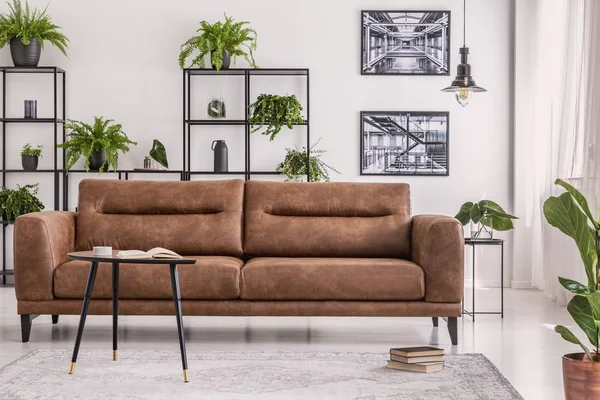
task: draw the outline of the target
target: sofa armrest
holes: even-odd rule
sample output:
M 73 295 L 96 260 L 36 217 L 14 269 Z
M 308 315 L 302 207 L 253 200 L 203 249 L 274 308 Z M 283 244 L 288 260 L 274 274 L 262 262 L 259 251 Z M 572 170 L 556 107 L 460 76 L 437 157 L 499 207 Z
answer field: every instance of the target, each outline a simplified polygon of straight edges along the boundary
M 75 241 L 75 213 L 59 211 L 46 211 L 27 214 L 18 217 L 15 222 L 14 229 L 14 277 L 17 300 L 50 300 L 54 299 L 53 290 L 53 272 L 56 267 L 68 261 L 67 253 L 74 251 Z
M 464 286 L 464 230 L 459 221 L 451 217 L 432 215 L 419 215 L 412 218 L 412 261 L 423 268 L 425 276 L 425 301 L 457 303 L 462 301 Z

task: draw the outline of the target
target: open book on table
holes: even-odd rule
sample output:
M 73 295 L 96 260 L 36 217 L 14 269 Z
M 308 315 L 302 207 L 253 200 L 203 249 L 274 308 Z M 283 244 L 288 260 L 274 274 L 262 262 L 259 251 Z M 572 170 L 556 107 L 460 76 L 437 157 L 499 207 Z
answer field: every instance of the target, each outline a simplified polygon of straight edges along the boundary
M 130 259 L 142 259 L 146 258 L 163 259 L 179 259 L 184 258 L 176 253 L 170 250 L 163 248 L 159 247 L 155 247 L 147 251 L 133 250 L 122 250 L 117 253 L 117 257 L 121 258 Z

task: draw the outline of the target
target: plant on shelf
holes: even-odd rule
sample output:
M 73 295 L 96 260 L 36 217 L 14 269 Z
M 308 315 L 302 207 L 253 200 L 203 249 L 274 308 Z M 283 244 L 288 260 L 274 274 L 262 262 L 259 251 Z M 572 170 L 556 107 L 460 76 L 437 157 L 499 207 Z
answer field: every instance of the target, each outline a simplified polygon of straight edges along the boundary
M 21 186 L 17 185 L 17 189 L 11 189 L 4 187 L 0 190 L 0 200 L 2 220 L 11 224 L 13 224 L 18 216 L 29 213 L 41 211 L 45 208 L 44 204 L 37 198 L 39 184 Z
M 566 398 L 577 398 L 576 393 L 583 393 L 573 389 L 583 387 L 591 393 L 600 393 L 600 280 L 598 264 L 600 256 L 600 218 L 593 216 L 585 196 L 574 187 L 561 179 L 557 179 L 555 183 L 567 190 L 559 196 L 552 196 L 545 201 L 543 208 L 544 214 L 548 223 L 573 239 L 579 251 L 587 279 L 587 285 L 567 278 L 559 277 L 559 283 L 573 295 L 566 309 L 577 324 L 585 334 L 595 350 L 591 351 L 565 326 L 559 325 L 555 327 L 555 331 L 561 335 L 566 341 L 579 345 L 585 353 L 576 353 L 563 356 L 563 369 Z
M 245 26 L 250 23 L 246 21 L 237 22 L 231 17 L 225 16 L 225 22 L 219 21 L 213 24 L 203 21 L 200 22 L 200 27 L 197 31 L 199 35 L 191 37 L 182 45 L 178 60 L 180 68 L 184 68 L 187 60 L 196 50 L 200 53 L 191 61 L 190 67 L 195 65 L 201 68 L 205 68 L 205 55 L 211 54 L 211 64 L 218 72 L 221 68 L 228 69 L 232 56 L 234 65 L 238 56 L 244 57 L 252 68 L 257 68 L 253 54 L 256 49 L 256 45 L 257 35 L 255 30 Z
M 101 173 L 106 169 L 116 171 L 118 164 L 119 150 L 124 154 L 130 150 L 130 145 L 136 145 L 138 142 L 131 141 L 123 131 L 121 124 L 112 124 L 113 120 L 100 117 L 94 117 L 94 125 L 74 120 L 70 120 L 65 124 L 65 128 L 69 130 L 68 140 L 57 146 L 66 150 L 66 163 L 65 168 L 67 173 L 82 156 L 85 160 L 84 169 L 89 172 L 90 169 L 99 171 Z
M 166 150 L 165 146 L 158 140 L 154 138 L 152 148 L 149 153 L 151 158 L 153 159 L 159 164 L 168 169 L 168 162 Z
M 471 222 L 475 228 L 471 228 L 471 240 L 489 240 L 493 239 L 493 231 L 507 231 L 515 228 L 514 227 L 512 220 L 518 218 L 505 212 L 503 208 L 495 202 L 488 200 L 482 200 L 476 203 L 470 202 L 464 203 L 455 217 L 464 226 Z
M 294 124 L 301 124 L 306 122 L 300 112 L 304 109 L 295 95 L 282 96 L 270 94 L 261 94 L 254 103 L 250 104 L 248 112 L 249 114 L 248 121 L 253 127 L 250 133 L 258 132 L 266 123 L 267 127 L 261 134 L 269 136 L 272 142 L 280 131 L 285 126 L 292 130 Z
M 313 149 L 317 146 L 321 139 L 319 139 L 311 148 L 310 155 L 310 161 L 307 163 L 308 156 L 306 151 L 306 147 L 302 147 L 303 150 L 286 148 L 287 153 L 285 159 L 277 166 L 276 170 L 286 177 L 285 182 L 294 182 L 303 181 L 307 175 L 307 165 L 308 163 L 310 170 L 310 182 L 330 182 L 329 170 L 338 173 L 341 173 L 333 167 L 325 163 L 321 160 L 321 156 L 327 151 Z
M 23 169 L 26 171 L 35 171 L 38 166 L 39 157 L 41 157 L 43 146 L 38 144 L 37 148 L 33 148 L 29 142 L 21 149 L 21 156 Z
M 31 9 L 26 0 L 24 7 L 21 0 L 13 0 L 12 3 L 8 2 L 9 12 L 5 14 L 0 14 L 0 48 L 10 44 L 12 58 L 15 66 L 33 67 L 37 67 L 40 57 L 41 52 L 44 48 L 44 43 L 47 41 L 54 46 L 66 56 L 69 40 L 64 34 L 59 31 L 60 27 L 54 24 L 47 12 L 47 8 L 42 11 L 36 8 Z

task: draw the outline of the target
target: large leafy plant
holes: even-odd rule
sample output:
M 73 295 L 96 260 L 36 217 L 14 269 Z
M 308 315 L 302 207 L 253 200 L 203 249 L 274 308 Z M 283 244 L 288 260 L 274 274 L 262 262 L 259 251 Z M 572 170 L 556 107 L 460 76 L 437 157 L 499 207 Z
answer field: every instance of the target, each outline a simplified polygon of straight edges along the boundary
M 13 0 L 13 3 L 7 2 L 10 11 L 5 14 L 0 14 L 0 48 L 5 46 L 14 38 L 20 38 L 23 44 L 28 45 L 31 39 L 35 39 L 39 42 L 42 49 L 44 48 L 44 42 L 47 41 L 57 48 L 66 56 L 66 50 L 68 46 L 69 39 L 63 33 L 59 32 L 60 27 L 52 23 L 51 17 L 47 14 L 47 8 L 42 11 L 36 8 L 31 9 L 26 0 L 24 8 L 21 0 Z
M 11 189 L 4 187 L 0 190 L 0 202 L 2 219 L 11 224 L 13 224 L 18 216 L 29 213 L 41 211 L 45 208 L 44 204 L 37 198 L 38 190 L 38 184 L 33 185 L 17 186 L 17 189 Z
M 118 164 L 118 152 L 127 153 L 130 149 L 130 145 L 136 145 L 138 142 L 131 141 L 123 131 L 121 124 L 111 124 L 114 120 L 101 117 L 94 117 L 94 125 L 74 120 L 70 120 L 65 124 L 65 128 L 69 130 L 68 140 L 57 146 L 66 150 L 66 163 L 65 168 L 68 172 L 82 156 L 85 160 L 84 170 L 89 171 L 89 158 L 94 151 L 99 151 L 103 150 L 106 154 L 106 161 L 99 170 L 100 173 L 104 171 L 105 166 L 109 169 L 116 171 Z
M 559 283 L 574 295 L 566 308 L 579 327 L 583 330 L 591 344 L 595 347 L 596 356 L 592 357 L 590 350 L 567 328 L 561 325 L 555 326 L 555 331 L 569 342 L 580 345 L 591 361 L 600 361 L 598 354 L 600 331 L 600 291 L 598 271 L 598 262 L 600 255 L 600 219 L 595 219 L 590 209 L 585 196 L 574 187 L 563 180 L 558 179 L 554 182 L 567 190 L 559 196 L 553 196 L 546 200 L 543 207 L 544 214 L 548 223 L 573 239 L 578 247 L 587 277 L 587 284 L 583 284 L 570 279 L 559 277 Z
M 463 226 L 471 222 L 480 225 L 476 234 L 477 236 L 486 227 L 490 228 L 497 231 L 507 231 L 515 228 L 514 227 L 512 220 L 518 218 L 505 212 L 503 208 L 498 204 L 490 200 L 482 200 L 476 203 L 467 202 L 463 204 L 455 218 L 459 220 Z
M 291 130 L 294 124 L 301 124 L 306 122 L 301 114 L 303 108 L 295 95 L 283 96 L 268 94 L 261 94 L 254 103 L 250 104 L 248 112 L 249 114 L 248 121 L 253 127 L 251 133 L 260 130 L 262 126 L 267 125 L 267 127 L 261 134 L 269 136 L 272 142 L 285 125 Z
M 303 181 L 303 177 L 307 175 L 307 164 L 310 170 L 310 182 L 330 182 L 329 170 L 338 173 L 341 173 L 321 160 L 321 157 L 327 150 L 314 150 L 320 139 L 311 147 L 311 156 L 309 162 L 307 163 L 307 156 L 306 147 L 302 147 L 303 150 L 286 148 L 287 153 L 285 159 L 277 166 L 276 170 L 286 177 L 285 182 Z
M 212 63 L 217 70 L 221 69 L 223 62 L 223 51 L 228 52 L 233 58 L 234 65 L 238 56 L 243 56 L 252 68 L 257 68 L 253 54 L 256 49 L 257 34 L 255 30 L 245 26 L 250 23 L 246 21 L 235 22 L 233 18 L 225 15 L 225 22 L 219 21 L 213 24 L 204 21 L 200 22 L 200 27 L 197 31 L 199 35 L 191 37 L 181 46 L 181 50 L 179 56 L 179 62 L 180 68 L 184 68 L 187 60 L 196 50 L 199 54 L 191 61 L 191 66 L 197 65 L 201 68 L 205 68 L 205 56 L 211 52 Z

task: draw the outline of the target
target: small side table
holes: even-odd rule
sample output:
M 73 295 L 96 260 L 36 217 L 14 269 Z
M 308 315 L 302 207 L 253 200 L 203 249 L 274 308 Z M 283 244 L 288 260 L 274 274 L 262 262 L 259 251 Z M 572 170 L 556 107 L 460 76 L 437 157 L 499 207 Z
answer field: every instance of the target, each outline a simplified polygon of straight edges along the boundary
M 178 264 L 195 264 L 197 260 L 188 258 L 176 259 L 155 259 L 151 258 L 137 259 L 128 259 L 120 258 L 116 256 L 117 251 L 113 251 L 112 256 L 94 256 L 91 251 L 83 251 L 79 252 L 68 253 L 68 259 L 75 260 L 87 261 L 91 263 L 83 301 L 79 325 L 70 368 L 69 374 L 73 374 L 75 367 L 90 302 L 98 268 L 99 262 L 112 263 L 113 315 L 113 361 L 117 360 L 118 301 L 119 275 L 119 268 L 120 264 L 152 264 L 169 265 L 178 331 L 183 370 L 184 382 L 189 381 L 181 305 L 181 298 L 178 275 Z
M 464 298 L 462 304 L 462 314 L 471 316 L 473 321 L 475 321 L 475 314 L 499 314 L 503 319 L 504 301 L 504 290 L 503 286 L 504 274 L 504 239 L 477 240 L 473 240 L 469 238 L 465 238 L 465 246 L 472 246 L 473 262 L 472 260 L 473 270 L 472 301 L 472 311 L 467 311 L 464 306 Z M 500 246 L 501 252 L 500 284 L 501 300 L 501 311 L 476 311 L 475 302 L 475 272 L 476 268 L 475 255 L 477 246 Z

